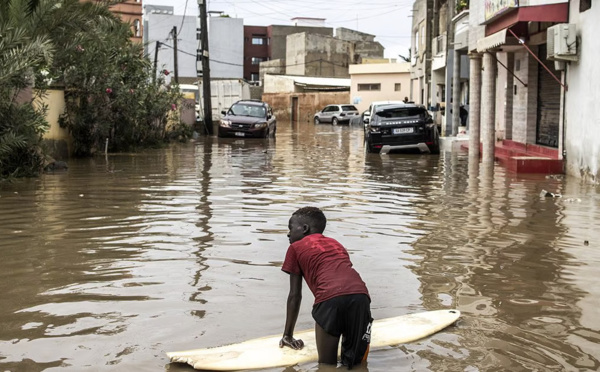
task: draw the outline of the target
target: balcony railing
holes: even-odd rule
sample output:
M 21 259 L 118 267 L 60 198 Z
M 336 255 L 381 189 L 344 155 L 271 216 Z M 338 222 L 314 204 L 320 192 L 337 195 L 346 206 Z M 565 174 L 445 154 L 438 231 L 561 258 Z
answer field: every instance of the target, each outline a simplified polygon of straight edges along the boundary
M 432 53 L 434 56 L 440 54 L 440 55 L 445 53 L 446 51 L 446 39 L 447 41 L 446 33 L 445 33 L 441 35 L 440 35 L 433 40 L 432 47 Z

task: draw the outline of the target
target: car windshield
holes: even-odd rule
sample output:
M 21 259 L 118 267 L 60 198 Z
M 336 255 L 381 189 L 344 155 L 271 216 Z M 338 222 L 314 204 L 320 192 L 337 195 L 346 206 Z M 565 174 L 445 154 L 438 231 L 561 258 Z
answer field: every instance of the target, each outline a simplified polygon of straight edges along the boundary
M 357 108 L 355 106 L 351 105 L 343 105 L 342 107 L 342 111 L 357 111 Z
M 423 108 L 415 107 L 393 107 L 387 108 L 376 112 L 376 115 L 385 118 L 400 118 L 417 117 L 421 117 L 426 116 L 426 112 Z
M 261 118 L 265 118 L 266 114 L 265 108 L 260 106 L 255 105 L 243 104 L 235 104 L 230 108 L 229 112 L 234 115 L 241 116 L 247 116 Z

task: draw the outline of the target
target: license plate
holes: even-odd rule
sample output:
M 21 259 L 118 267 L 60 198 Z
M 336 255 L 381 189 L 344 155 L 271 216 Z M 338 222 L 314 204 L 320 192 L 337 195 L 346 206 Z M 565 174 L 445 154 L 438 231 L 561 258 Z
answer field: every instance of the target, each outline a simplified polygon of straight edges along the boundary
M 413 127 L 407 127 L 405 128 L 393 128 L 392 133 L 395 134 L 413 133 L 414 129 Z
M 243 132 L 235 132 L 235 134 L 234 132 L 235 136 L 244 137 L 245 135 L 245 133 Z

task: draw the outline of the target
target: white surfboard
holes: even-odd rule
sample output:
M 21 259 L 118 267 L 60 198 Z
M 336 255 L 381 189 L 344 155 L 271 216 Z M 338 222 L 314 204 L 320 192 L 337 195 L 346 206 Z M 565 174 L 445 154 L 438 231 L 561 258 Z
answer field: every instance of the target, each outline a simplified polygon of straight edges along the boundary
M 282 336 L 278 335 L 249 340 L 244 342 L 223 346 L 176 352 L 166 352 L 171 362 L 186 363 L 199 370 L 228 371 L 268 368 L 289 366 L 318 360 L 314 329 L 294 333 L 294 338 L 304 340 L 304 348 L 300 350 L 294 350 L 288 347 L 280 348 L 279 343 Z M 374 321 L 371 334 L 371 349 L 415 341 L 435 333 L 454 323 L 460 316 L 460 310 L 438 310 L 406 315 Z

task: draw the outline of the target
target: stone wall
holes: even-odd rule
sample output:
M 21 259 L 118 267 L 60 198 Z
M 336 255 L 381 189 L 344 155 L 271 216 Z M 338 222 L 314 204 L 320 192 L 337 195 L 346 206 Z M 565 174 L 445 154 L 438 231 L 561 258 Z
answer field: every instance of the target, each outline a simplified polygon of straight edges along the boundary
M 313 93 L 264 93 L 262 99 L 271 105 L 277 118 L 278 122 L 291 122 L 292 104 L 293 98 L 296 97 L 298 101 L 298 121 L 301 123 L 312 122 L 315 113 L 323 109 L 326 105 L 333 104 L 344 104 L 350 102 L 350 92 L 317 92 Z

